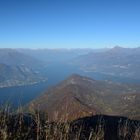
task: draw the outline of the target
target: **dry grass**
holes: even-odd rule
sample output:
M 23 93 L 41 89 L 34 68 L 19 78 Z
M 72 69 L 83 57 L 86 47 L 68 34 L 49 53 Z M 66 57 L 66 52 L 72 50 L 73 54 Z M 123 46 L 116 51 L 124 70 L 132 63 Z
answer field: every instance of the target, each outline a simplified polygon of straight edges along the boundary
M 71 125 L 71 123 L 66 120 L 65 118 L 63 124 L 61 119 L 61 121 L 54 122 L 50 122 L 45 114 L 40 112 L 38 108 L 32 115 L 27 114 L 29 115 L 26 116 L 23 112 L 23 110 L 21 106 L 16 113 L 10 113 L 10 106 L 8 105 L 4 107 L 0 107 L 0 140 L 82 140 L 104 140 L 105 138 L 105 133 L 104 128 L 105 130 L 105 124 L 103 119 L 101 118 L 98 120 L 98 124 L 95 128 L 90 130 L 88 137 L 83 134 L 85 128 L 82 124 L 78 127 L 76 132 L 73 132 Z M 118 132 L 119 140 L 140 140 L 140 126 L 136 126 L 135 131 L 134 130 L 134 129 L 130 127 L 130 123 L 129 120 L 125 121 L 122 126 L 121 119 L 119 123 Z

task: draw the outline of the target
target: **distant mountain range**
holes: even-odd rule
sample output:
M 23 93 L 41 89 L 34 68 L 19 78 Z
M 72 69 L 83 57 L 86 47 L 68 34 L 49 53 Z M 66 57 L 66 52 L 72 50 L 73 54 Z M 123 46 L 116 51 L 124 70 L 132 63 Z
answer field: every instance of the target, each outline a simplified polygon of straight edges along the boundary
M 13 86 L 26 85 L 35 83 L 46 79 L 47 78 L 43 78 L 42 74 L 40 73 L 40 69 L 44 67 L 45 65 L 42 61 L 38 60 L 37 59 L 20 52 L 19 52 L 15 49 L 0 49 L 0 88 L 5 87 Z
M 53 86 L 53 84 L 56 81 L 64 80 L 66 76 L 67 76 L 73 73 L 77 73 L 83 75 L 91 77 L 97 80 L 102 80 L 119 82 L 124 83 L 140 83 L 140 48 L 124 48 L 117 46 L 111 49 L 78 49 L 0 49 L 0 64 L 6 67 L 12 67 L 8 69 L 9 73 L 13 73 L 12 77 L 17 77 L 16 80 L 21 82 L 22 76 L 27 74 L 22 71 L 23 75 L 18 78 L 19 77 L 14 74 L 18 71 L 14 67 L 19 67 L 23 69 L 29 69 L 31 73 L 27 76 L 30 80 L 31 74 L 33 79 L 40 79 L 41 77 L 45 77 L 45 79 L 49 77 L 50 82 L 49 85 Z M 3 78 L 10 81 L 10 85 L 14 85 L 11 82 L 15 83 L 15 78 L 5 77 L 6 73 L 1 76 L 1 82 Z M 26 83 L 27 79 L 22 82 Z M 0 69 L 0 73 L 2 73 L 2 69 Z M 58 76 L 61 75 L 61 79 L 60 76 Z M 55 74 L 55 78 L 54 77 Z
M 55 71 L 53 67 L 49 73 L 48 71 L 49 64 L 58 66 L 59 68 L 59 63 L 64 63 L 68 64 L 69 62 L 75 58 L 80 55 L 87 54 L 92 49 L 76 49 L 72 50 L 66 49 L 0 49 L 0 87 L 6 87 L 13 86 L 36 83 L 37 81 L 49 79 L 47 77 L 49 76 L 51 72 L 51 71 Z M 50 75 L 54 75 L 54 73 L 53 73 Z M 62 78 L 63 80 L 63 75 Z M 54 81 L 56 80 L 55 78 Z
M 41 61 L 31 56 L 24 53 L 20 52 L 16 49 L 0 49 L 0 63 L 4 63 L 3 64 L 15 66 L 24 65 L 33 69 L 37 69 L 45 64 Z
M 124 48 L 117 46 L 113 48 L 106 51 L 100 52 L 92 52 L 85 55 L 78 56 L 76 60 L 75 58 L 75 63 L 80 66 L 83 71 L 88 72 L 97 72 L 101 74 L 106 75 L 107 77 L 111 76 L 115 78 L 116 76 L 116 80 L 118 83 L 119 79 L 119 78 L 126 79 L 131 78 L 128 80 L 133 79 L 134 81 L 134 79 L 139 81 L 140 79 L 140 72 L 139 74 L 140 68 L 140 48 Z
M 30 110 L 39 108 L 42 112 L 43 111 L 47 112 L 49 117 L 51 120 L 60 119 L 64 119 L 73 120 L 81 117 L 93 115 L 98 114 L 119 115 L 121 115 L 126 116 L 131 118 L 140 119 L 140 86 L 138 85 L 131 85 L 115 84 L 111 82 L 97 81 L 90 78 L 85 77 L 75 74 L 74 74 L 53 88 L 52 88 L 38 98 L 31 102 L 29 106 Z
M 78 56 L 86 54 L 92 51 L 97 51 L 99 50 L 87 49 L 18 49 L 18 51 L 25 54 L 33 57 L 44 62 L 49 63 L 53 63 L 55 62 L 60 63 L 60 62 L 62 63 L 71 61 L 77 57 Z
M 4 64 L 0 64 L 0 88 L 6 87 L 17 86 L 32 84 L 34 84 L 40 81 L 44 80 L 45 79 L 37 74 L 39 73 L 37 73 L 28 67 L 24 66 L 25 65 L 16 66 L 12 66 Z

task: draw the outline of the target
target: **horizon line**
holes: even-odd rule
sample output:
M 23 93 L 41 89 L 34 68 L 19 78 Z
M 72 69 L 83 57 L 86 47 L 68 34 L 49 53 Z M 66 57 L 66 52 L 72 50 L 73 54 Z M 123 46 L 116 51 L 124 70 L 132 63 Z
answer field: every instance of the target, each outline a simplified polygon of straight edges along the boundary
M 118 48 L 131 49 L 135 49 L 140 48 L 140 46 L 134 47 L 127 47 L 121 46 L 115 45 L 117 46 L 110 47 L 106 47 L 96 48 L 88 47 L 82 48 L 84 47 L 79 48 L 81 47 L 73 48 L 62 48 L 64 47 L 60 48 L 55 47 L 57 48 L 51 48 L 47 47 L 49 48 L 45 47 L 40 47 L 42 48 L 36 47 L 25 47 L 27 48 L 21 47 L 13 47 L 15 48 L 10 47 L 0 48 L 1 49 L 23 49 L 38 50 L 48 50 L 46 49 L 51 50 L 70 50 L 85 49 L 97 50 L 104 49 L 109 49 Z

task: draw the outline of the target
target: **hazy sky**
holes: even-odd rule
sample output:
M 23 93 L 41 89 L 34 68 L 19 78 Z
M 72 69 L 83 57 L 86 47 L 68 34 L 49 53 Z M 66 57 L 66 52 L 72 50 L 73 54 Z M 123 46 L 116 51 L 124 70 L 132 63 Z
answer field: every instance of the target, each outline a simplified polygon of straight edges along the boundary
M 127 47 L 135 47 L 140 46 L 140 0 L 0 0 L 0 48 L 9 47 L 15 47 L 46 48 L 91 48 L 111 47 L 117 45 Z

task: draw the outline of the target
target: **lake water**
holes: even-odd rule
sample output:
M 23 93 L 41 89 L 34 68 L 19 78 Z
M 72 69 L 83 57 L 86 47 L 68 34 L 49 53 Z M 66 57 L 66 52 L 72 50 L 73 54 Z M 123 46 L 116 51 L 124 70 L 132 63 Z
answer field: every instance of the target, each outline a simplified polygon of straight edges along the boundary
M 107 79 L 116 81 L 117 77 L 109 77 L 109 76 L 97 73 L 89 72 L 85 72 L 81 70 L 77 67 L 73 65 L 63 64 L 56 64 L 58 63 L 49 65 L 48 66 L 45 71 L 45 74 L 48 79 L 48 81 L 39 83 L 34 85 L 22 86 L 15 87 L 1 88 L 0 91 L 0 103 L 10 102 L 11 103 L 15 105 L 13 106 L 16 106 L 20 104 L 24 105 L 45 92 L 47 89 L 55 85 L 61 81 L 65 79 L 72 74 L 75 73 L 85 76 L 87 76 L 97 80 L 105 80 Z M 122 80 L 120 79 L 119 79 L 120 81 Z

